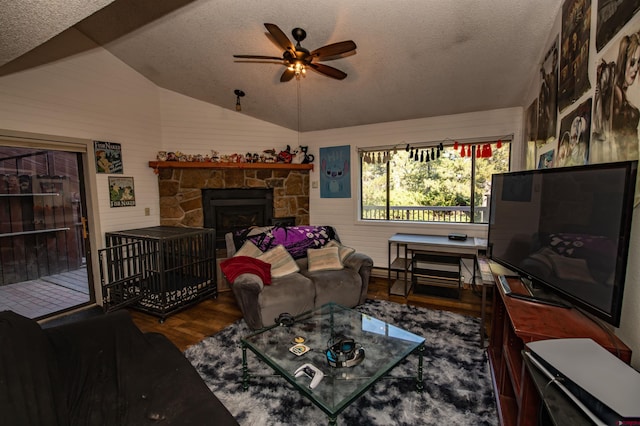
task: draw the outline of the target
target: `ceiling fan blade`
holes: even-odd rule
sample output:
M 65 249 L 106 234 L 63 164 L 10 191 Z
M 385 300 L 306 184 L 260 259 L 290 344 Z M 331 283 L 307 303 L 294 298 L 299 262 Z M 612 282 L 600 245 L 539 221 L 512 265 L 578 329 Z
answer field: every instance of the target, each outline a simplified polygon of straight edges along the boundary
M 295 76 L 295 72 L 294 71 L 287 68 L 283 73 L 281 76 L 280 81 L 281 82 L 287 82 L 291 80 Z
M 330 44 L 319 48 L 311 52 L 310 55 L 315 57 L 319 60 L 339 55 L 353 51 L 357 48 L 356 44 L 351 40 Z
M 295 53 L 295 48 L 294 46 L 282 30 L 275 24 L 265 23 L 264 25 L 275 40 L 285 51 L 289 51 Z
M 282 61 L 284 59 L 281 57 L 268 56 L 256 55 L 233 55 L 234 58 L 255 59 L 276 60 Z
M 310 63 L 309 66 L 314 70 L 320 73 L 325 75 L 336 79 L 341 80 L 347 77 L 346 73 L 338 69 L 322 64 Z

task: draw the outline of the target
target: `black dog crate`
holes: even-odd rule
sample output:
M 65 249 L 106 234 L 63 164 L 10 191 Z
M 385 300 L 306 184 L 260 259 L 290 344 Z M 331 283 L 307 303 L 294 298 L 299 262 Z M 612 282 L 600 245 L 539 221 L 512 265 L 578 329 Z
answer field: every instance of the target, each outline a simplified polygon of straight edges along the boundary
M 108 312 L 130 305 L 142 299 L 148 292 L 148 282 L 143 265 L 142 245 L 139 240 L 135 242 L 115 245 L 98 251 L 103 303 L 104 310 Z
M 209 296 L 217 297 L 215 246 L 215 230 L 208 228 L 189 228 L 159 226 L 105 233 L 107 248 L 101 251 L 101 272 L 103 295 L 103 304 L 106 310 L 115 309 L 129 303 L 137 309 L 160 317 L 161 323 L 168 316 Z M 138 272 L 136 262 L 140 263 L 141 272 Z

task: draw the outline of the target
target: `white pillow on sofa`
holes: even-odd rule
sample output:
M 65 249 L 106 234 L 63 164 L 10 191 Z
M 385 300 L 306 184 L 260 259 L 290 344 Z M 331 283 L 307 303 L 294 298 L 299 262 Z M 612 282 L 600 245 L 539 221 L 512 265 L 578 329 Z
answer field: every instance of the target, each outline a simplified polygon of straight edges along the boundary
M 233 257 L 240 256 L 246 256 L 256 258 L 264 253 L 254 244 L 250 241 L 246 241 L 239 250 L 235 253 Z
M 328 270 L 340 270 L 344 268 L 339 255 L 339 247 L 326 247 L 318 249 L 307 249 L 308 267 L 309 272 Z
M 265 252 L 256 258 L 265 262 L 271 264 L 271 274 L 273 278 L 278 278 L 299 271 L 299 266 L 293 258 L 287 251 L 283 245 L 279 245 Z
M 347 258 L 352 254 L 355 252 L 355 248 L 347 247 L 335 240 L 331 240 L 324 246 L 327 247 L 338 247 L 339 251 L 339 255 L 341 262 L 344 262 L 346 258 Z

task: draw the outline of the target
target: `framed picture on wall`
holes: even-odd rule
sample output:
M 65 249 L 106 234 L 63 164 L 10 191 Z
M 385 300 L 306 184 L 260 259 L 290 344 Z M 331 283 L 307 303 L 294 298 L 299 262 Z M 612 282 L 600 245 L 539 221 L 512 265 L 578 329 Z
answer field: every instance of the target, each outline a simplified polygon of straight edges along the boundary
M 557 141 L 553 140 L 547 144 L 538 148 L 538 159 L 536 168 L 541 169 L 550 168 L 554 167 L 554 160 L 556 153 Z
M 117 143 L 101 141 L 94 141 L 94 145 L 96 168 L 97 173 L 106 174 L 123 174 L 123 168 L 121 144 Z
M 558 104 L 560 111 L 562 111 L 579 99 L 590 87 L 588 71 L 591 21 L 591 0 L 564 0 L 562 7 L 562 21 L 560 58 Z
M 133 177 L 114 177 L 110 176 L 108 179 L 109 187 L 110 207 L 119 207 L 136 206 L 135 199 L 134 181 Z
M 581 165 L 587 164 L 589 156 L 591 128 L 591 121 L 592 99 L 589 98 L 566 116 L 562 119 L 560 129 L 560 137 L 558 143 L 558 148 L 556 158 L 554 161 L 554 167 L 563 167 Z
M 527 154 L 526 165 L 527 169 L 534 169 L 536 164 L 536 154 L 535 147 L 536 149 L 537 130 L 538 108 L 538 100 L 536 97 L 526 111 L 526 118 L 525 122 L 524 133 L 527 143 L 528 149 Z
M 557 123 L 557 105 L 558 83 L 558 37 L 556 37 L 554 42 L 547 52 L 541 67 L 541 82 L 538 100 L 537 139 L 548 143 L 551 139 L 555 139 Z
M 592 137 L 592 147 L 589 154 L 589 163 L 602 163 L 637 159 L 639 154 L 640 138 L 639 139 L 640 95 L 638 88 L 638 62 L 640 58 L 640 16 L 636 15 L 625 29 L 610 43 L 608 48 L 603 50 L 602 55 L 596 64 L 596 74 L 597 78 L 594 99 Z
M 596 48 L 599 53 L 605 46 L 640 9 L 640 0 L 619 0 L 615 1 L 598 1 L 596 35 Z
M 320 148 L 320 162 L 321 166 L 320 179 L 320 192 L 321 198 L 351 198 L 351 184 L 350 161 L 350 145 Z

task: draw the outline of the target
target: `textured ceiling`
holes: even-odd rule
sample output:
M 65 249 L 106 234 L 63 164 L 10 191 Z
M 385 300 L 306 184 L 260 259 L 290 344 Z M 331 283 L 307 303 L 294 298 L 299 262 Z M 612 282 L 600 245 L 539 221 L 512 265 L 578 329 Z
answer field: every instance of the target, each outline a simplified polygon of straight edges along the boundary
M 0 3 L 0 66 L 45 42 L 91 14 L 110 4 L 114 0 L 25 0 L 21 1 L 5 0 Z
M 3 42 L 0 53 L 0 75 L 73 52 L 75 47 L 64 44 L 63 26 L 77 23 L 80 13 L 88 16 L 75 27 L 159 86 L 229 109 L 235 108 L 234 89 L 241 89 L 247 94 L 242 100 L 242 113 L 289 128 L 306 131 L 519 106 L 529 102 L 525 97 L 533 70 L 537 70 L 562 0 L 324 0 L 320 1 L 228 0 L 117 0 L 90 16 L 94 9 L 110 1 L 61 1 L 20 2 L 22 10 L 8 11 L 22 17 L 20 28 L 4 28 L 0 36 L 20 40 L 15 47 Z M 336 41 L 353 40 L 357 45 L 356 54 L 324 63 L 347 72 L 347 78 L 340 81 L 310 71 L 299 83 L 301 113 L 298 120 L 298 84 L 295 80 L 285 83 L 278 82 L 285 67 L 277 63 L 255 64 L 233 59 L 234 54 L 281 56 L 283 51 L 270 38 L 263 23 L 277 24 L 292 39 L 291 30 L 296 27 L 304 28 L 308 35 L 301 45 L 311 50 Z M 47 25 L 41 8 L 56 3 L 56 12 L 49 17 L 56 25 Z M 0 16 L 12 18 L 4 12 L 6 1 L 0 8 Z M 9 61 L 24 53 L 23 57 Z

